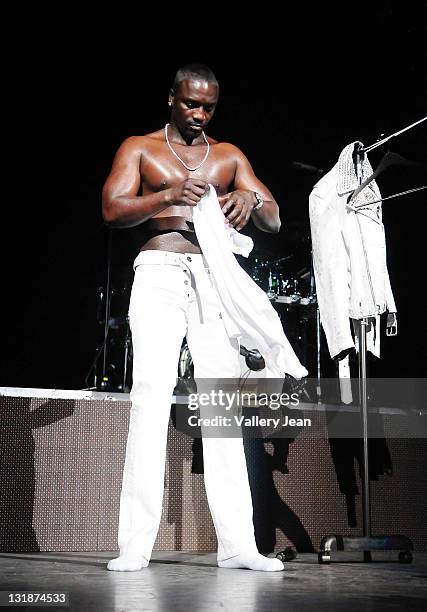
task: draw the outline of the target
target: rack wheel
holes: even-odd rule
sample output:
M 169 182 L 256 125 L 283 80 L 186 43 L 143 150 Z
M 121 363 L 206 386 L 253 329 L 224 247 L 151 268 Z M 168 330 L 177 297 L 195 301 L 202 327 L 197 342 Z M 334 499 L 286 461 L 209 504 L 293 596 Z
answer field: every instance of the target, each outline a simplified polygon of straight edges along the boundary
M 329 553 L 330 552 L 323 551 L 318 553 L 318 563 L 321 564 L 329 564 L 331 561 L 331 557 Z

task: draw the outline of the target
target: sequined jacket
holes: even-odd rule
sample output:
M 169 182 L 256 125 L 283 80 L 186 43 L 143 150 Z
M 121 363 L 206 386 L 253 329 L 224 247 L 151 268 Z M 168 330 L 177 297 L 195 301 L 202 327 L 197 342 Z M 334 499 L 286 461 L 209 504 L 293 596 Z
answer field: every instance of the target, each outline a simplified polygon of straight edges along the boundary
M 372 181 L 348 204 L 348 198 L 359 184 L 354 165 L 352 155 L 356 143 L 351 143 L 343 149 L 336 164 L 314 187 L 309 198 L 309 210 L 312 239 L 313 261 L 319 310 L 331 357 L 355 346 L 351 332 L 350 319 L 358 320 L 367 317 L 372 317 L 372 325 L 368 337 L 368 349 L 379 357 L 379 315 L 385 312 L 395 312 L 396 308 L 390 284 L 386 260 L 386 242 L 380 202 L 374 202 L 382 197 L 376 182 Z M 372 175 L 372 168 L 366 156 L 363 165 L 363 180 Z

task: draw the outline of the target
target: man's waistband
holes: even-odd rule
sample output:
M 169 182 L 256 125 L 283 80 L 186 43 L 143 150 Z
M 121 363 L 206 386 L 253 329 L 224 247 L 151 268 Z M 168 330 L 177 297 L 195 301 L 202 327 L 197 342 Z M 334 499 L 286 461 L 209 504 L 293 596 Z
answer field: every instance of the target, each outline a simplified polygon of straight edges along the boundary
M 192 264 L 198 265 L 207 268 L 206 260 L 203 254 L 195 253 L 178 253 L 169 251 L 155 250 L 147 250 L 140 252 L 134 261 L 133 266 L 134 271 L 138 265 L 145 264 L 160 265 L 158 264 L 169 265 L 173 265 L 183 267 L 191 267 Z

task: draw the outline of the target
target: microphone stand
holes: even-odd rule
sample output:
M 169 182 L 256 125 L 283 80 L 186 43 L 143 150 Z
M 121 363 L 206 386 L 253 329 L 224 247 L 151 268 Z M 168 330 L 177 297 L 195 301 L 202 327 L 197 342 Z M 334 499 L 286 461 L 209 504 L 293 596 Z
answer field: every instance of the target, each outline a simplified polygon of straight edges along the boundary
M 111 269 L 112 247 L 112 229 L 108 227 L 107 266 L 107 280 L 106 285 L 105 308 L 104 334 L 103 347 L 103 351 L 102 374 L 100 386 L 101 390 L 108 387 L 107 362 L 107 356 L 108 352 L 107 348 L 107 344 L 109 329 L 111 297 Z
M 123 367 L 122 392 L 128 393 L 130 389 L 127 385 L 128 369 L 128 365 L 129 357 L 131 346 L 131 337 L 129 323 L 128 319 L 126 319 L 126 329 L 125 342 L 124 340 L 125 346 Z
M 95 390 L 104 389 L 108 386 L 107 367 L 107 345 L 110 317 L 111 289 L 111 268 L 112 246 L 112 229 L 108 227 L 107 266 L 107 273 L 105 297 L 104 330 L 104 336 L 100 347 L 97 349 L 95 357 L 85 378 L 85 383 L 88 384 L 88 379 L 93 369 L 93 386 L 84 388 L 84 390 Z M 98 386 L 97 365 L 102 352 L 103 356 L 103 360 L 101 382 Z

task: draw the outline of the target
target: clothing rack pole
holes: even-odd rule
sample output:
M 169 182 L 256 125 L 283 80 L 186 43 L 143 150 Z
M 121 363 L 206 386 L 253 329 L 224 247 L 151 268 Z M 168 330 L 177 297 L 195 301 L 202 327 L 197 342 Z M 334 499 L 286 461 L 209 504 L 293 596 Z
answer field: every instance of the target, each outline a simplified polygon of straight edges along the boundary
M 363 528 L 365 538 L 371 538 L 371 513 L 370 490 L 369 463 L 368 434 L 368 413 L 367 390 L 367 353 L 366 332 L 368 324 L 368 320 L 365 316 L 360 322 L 359 331 L 359 394 L 361 407 L 363 434 L 363 480 L 362 484 L 363 496 Z M 364 551 L 364 561 L 371 561 L 371 556 L 370 551 Z
M 359 398 L 361 409 L 361 413 L 363 433 L 363 480 L 362 484 L 363 504 L 363 529 L 365 538 L 371 538 L 371 515 L 370 492 L 369 465 L 368 438 L 368 416 L 367 393 L 367 355 L 366 332 L 368 324 L 368 317 L 363 317 L 358 328 L 359 342 L 359 352 L 358 356 L 359 368 Z M 363 161 L 366 153 L 359 148 L 356 152 L 356 173 L 359 186 L 363 181 Z M 365 561 L 371 561 L 371 554 L 369 550 L 364 550 L 363 553 Z

